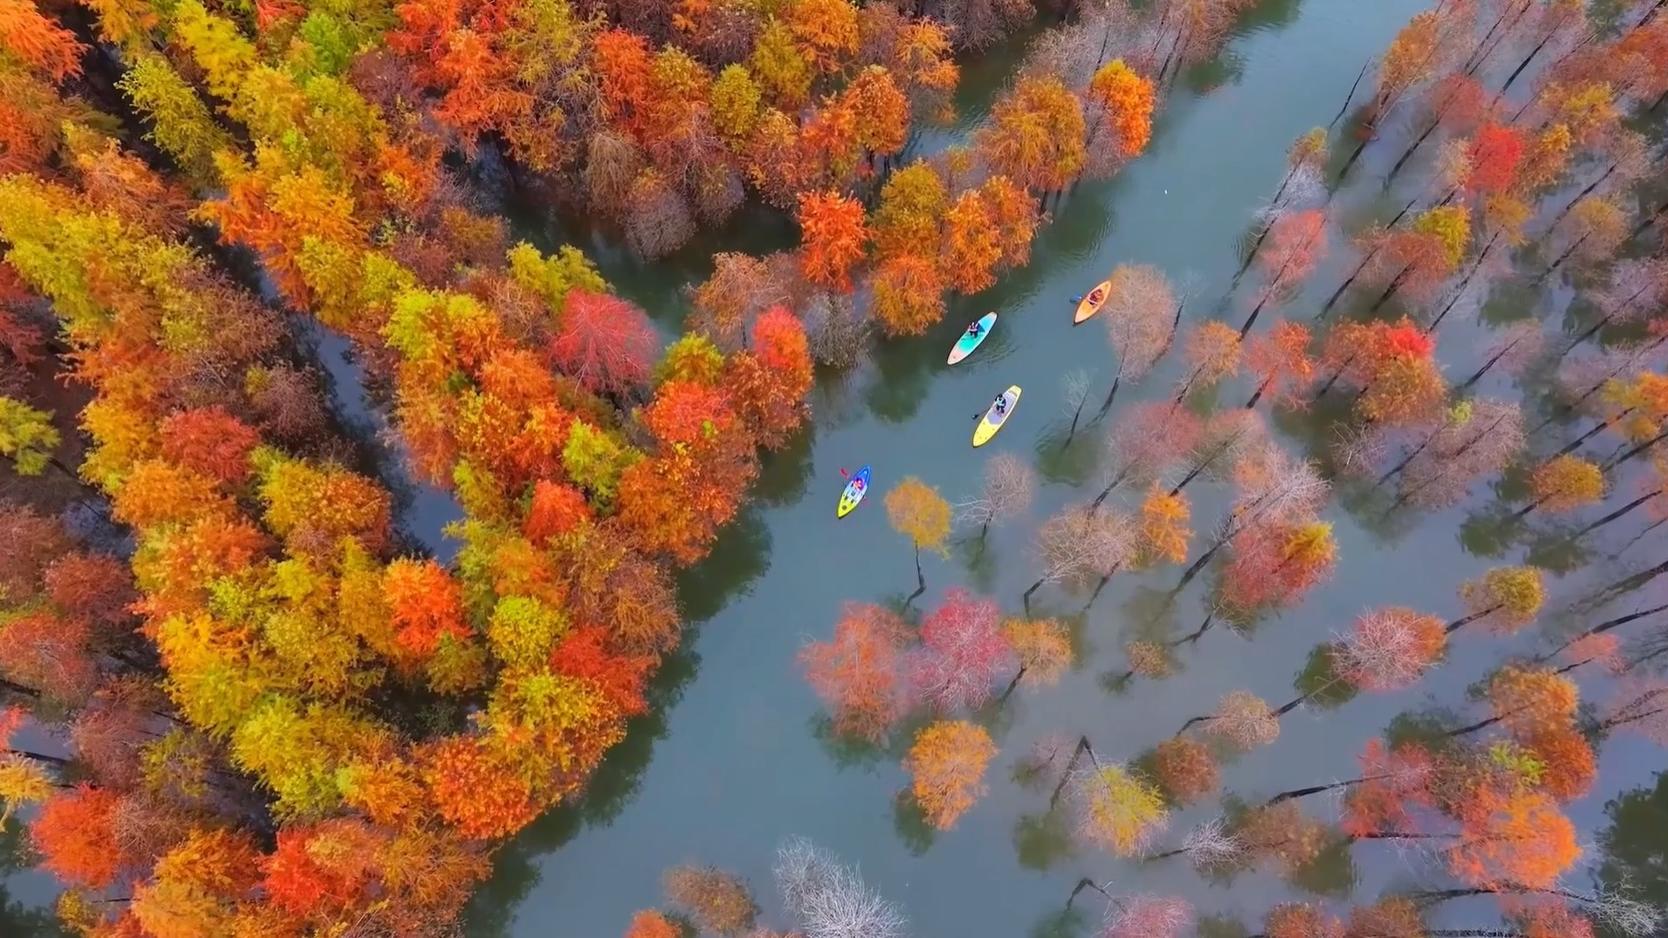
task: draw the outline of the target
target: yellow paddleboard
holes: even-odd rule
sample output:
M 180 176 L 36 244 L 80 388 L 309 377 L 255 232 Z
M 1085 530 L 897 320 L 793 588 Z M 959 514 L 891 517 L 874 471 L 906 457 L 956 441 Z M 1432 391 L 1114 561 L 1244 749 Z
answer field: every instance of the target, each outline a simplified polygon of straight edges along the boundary
M 998 399 L 1005 404 L 1004 412 L 998 414 L 996 401 L 992 403 L 973 433 L 972 445 L 976 447 L 981 446 L 993 438 L 1011 417 L 1021 394 L 1021 388 L 1016 385 L 1008 388 Z
M 1082 323 L 1100 311 L 1109 296 L 1111 284 L 1110 280 L 1104 280 L 1095 286 L 1080 302 L 1077 307 L 1074 318 L 1074 325 Z

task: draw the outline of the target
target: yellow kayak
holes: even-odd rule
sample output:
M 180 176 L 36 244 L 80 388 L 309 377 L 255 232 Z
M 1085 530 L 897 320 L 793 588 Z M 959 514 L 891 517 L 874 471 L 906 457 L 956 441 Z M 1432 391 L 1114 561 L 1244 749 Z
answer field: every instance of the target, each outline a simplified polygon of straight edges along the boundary
M 1110 294 L 1111 280 L 1104 280 L 1095 286 L 1080 302 L 1077 307 L 1074 318 L 1074 325 L 1082 323 L 1100 311 Z
M 1018 385 L 1010 387 L 992 403 L 973 433 L 972 445 L 977 447 L 986 443 L 996 435 L 1011 415 L 1021 395 L 1021 389 Z
M 865 464 L 852 476 L 843 490 L 837 506 L 837 518 L 843 518 L 852 512 L 862 501 L 867 492 L 871 479 L 871 467 Z

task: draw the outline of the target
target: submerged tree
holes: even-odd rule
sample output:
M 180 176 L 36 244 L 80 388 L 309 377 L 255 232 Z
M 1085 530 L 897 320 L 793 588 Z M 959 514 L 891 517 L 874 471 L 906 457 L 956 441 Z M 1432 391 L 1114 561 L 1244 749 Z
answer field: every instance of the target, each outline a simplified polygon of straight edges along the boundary
M 941 552 L 945 551 L 944 543 L 950 534 L 952 513 L 950 505 L 930 486 L 915 477 L 911 476 L 905 478 L 886 495 L 885 504 L 889 520 L 894 530 L 910 539 L 913 547 L 918 581 L 916 591 L 910 596 L 911 600 L 925 591 L 925 581 L 920 562 L 921 548 Z
M 983 727 L 964 721 L 939 721 L 927 725 L 917 735 L 904 761 L 904 768 L 911 778 L 914 799 L 933 826 L 941 830 L 951 829 L 959 817 L 974 805 L 985 790 L 982 780 L 988 763 L 997 753 L 996 747 Z
M 809 683 L 832 712 L 835 731 L 877 742 L 883 740 L 906 709 L 909 687 L 904 667 L 903 651 L 906 638 L 903 624 L 889 611 L 875 605 L 847 604 L 829 642 L 807 644 L 798 656 Z
M 1163 273 L 1151 265 L 1119 265 L 1112 273 L 1101 314 L 1106 324 L 1108 338 L 1116 361 L 1112 383 L 1099 411 L 1102 415 L 1108 411 L 1122 382 L 1127 379 L 1133 382 L 1143 376 L 1168 349 L 1172 335 L 1172 315 L 1179 313 L 1175 296 Z
M 1015 517 L 1029 509 L 1036 486 L 1036 474 L 1028 462 L 1012 454 L 1003 453 L 993 456 L 986 464 L 982 490 L 978 496 L 955 505 L 958 520 L 979 526 L 979 540 L 983 541 L 993 523 Z
M 856 869 L 842 865 L 830 853 L 807 840 L 796 837 L 785 842 L 778 850 L 773 873 L 785 906 L 793 915 L 807 938 L 904 938 L 907 921 L 900 910 L 865 884 Z

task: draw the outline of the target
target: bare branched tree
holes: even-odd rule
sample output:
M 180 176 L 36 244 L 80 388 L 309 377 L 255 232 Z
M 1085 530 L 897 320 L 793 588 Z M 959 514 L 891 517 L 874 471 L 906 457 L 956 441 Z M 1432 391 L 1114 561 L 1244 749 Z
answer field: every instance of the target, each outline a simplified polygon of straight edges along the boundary
M 793 837 L 779 848 L 773 872 L 785 905 L 796 917 L 806 938 L 903 938 L 907 932 L 907 920 L 899 909 L 865 884 L 856 869 L 842 864 L 826 850 L 801 837 Z
M 1035 472 L 1025 460 L 1013 454 L 1003 453 L 992 457 L 986 464 L 983 487 L 978 496 L 955 504 L 957 523 L 979 526 L 979 537 L 982 542 L 992 524 L 1021 514 L 1030 506 L 1037 484 Z

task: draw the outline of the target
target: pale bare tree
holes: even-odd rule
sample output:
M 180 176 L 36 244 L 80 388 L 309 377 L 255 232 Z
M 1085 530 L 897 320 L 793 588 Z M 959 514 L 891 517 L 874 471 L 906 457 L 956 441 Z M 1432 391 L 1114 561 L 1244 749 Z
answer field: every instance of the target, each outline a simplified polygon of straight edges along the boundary
M 907 921 L 899 909 L 865 884 L 855 868 L 843 865 L 829 852 L 802 837 L 793 837 L 779 848 L 773 872 L 785 905 L 795 916 L 806 938 L 903 938 L 907 933 Z
M 1045 583 L 1067 583 L 1100 580 L 1095 592 L 1132 556 L 1134 548 L 1134 527 L 1127 518 L 1112 512 L 1096 512 L 1082 505 L 1069 505 L 1043 523 L 1037 534 L 1035 552 L 1042 565 L 1041 576 L 1024 592 L 1023 601 L 1027 609 L 1031 595 Z
M 1028 462 L 1011 453 L 1001 453 L 992 457 L 986 464 L 982 489 L 979 495 L 956 504 L 956 519 L 958 523 L 979 526 L 979 538 L 982 543 L 992 523 L 1018 516 L 1030 507 L 1037 484 L 1036 474 Z
M 1102 415 L 1110 409 L 1120 385 L 1126 380 L 1133 382 L 1145 375 L 1168 348 L 1172 321 L 1180 308 L 1174 290 L 1162 271 L 1151 265 L 1118 265 L 1109 278 L 1108 294 L 1100 315 L 1106 323 L 1107 335 L 1115 361 L 1114 375 L 1109 391 L 1099 410 Z
M 1213 556 L 1247 529 L 1259 524 L 1288 524 L 1312 519 L 1326 500 L 1330 487 L 1313 462 L 1287 453 L 1264 436 L 1254 445 L 1247 447 L 1233 465 L 1232 473 L 1236 494 L 1232 508 L 1219 523 L 1215 540 L 1184 573 L 1173 592 L 1179 592 L 1205 567 Z
M 1064 445 L 1069 446 L 1075 436 L 1080 420 L 1082 411 L 1088 400 L 1091 388 L 1091 380 L 1088 372 L 1082 369 L 1073 369 L 1062 376 L 1061 383 L 1064 413 L 1069 415 L 1070 421 L 1067 438 Z

